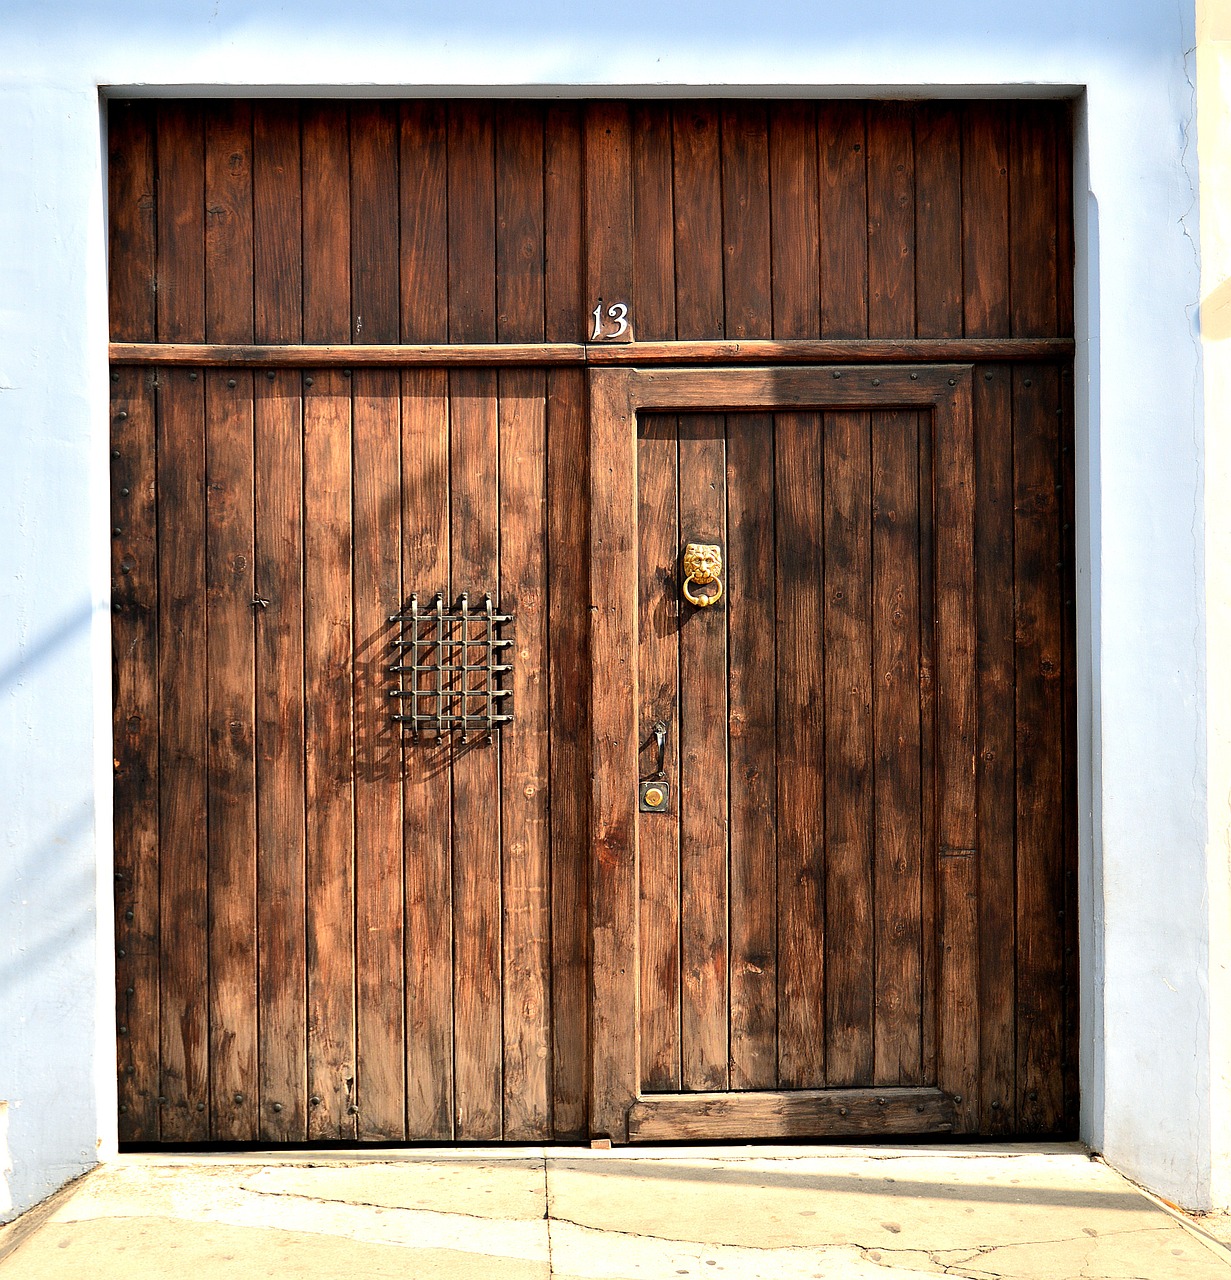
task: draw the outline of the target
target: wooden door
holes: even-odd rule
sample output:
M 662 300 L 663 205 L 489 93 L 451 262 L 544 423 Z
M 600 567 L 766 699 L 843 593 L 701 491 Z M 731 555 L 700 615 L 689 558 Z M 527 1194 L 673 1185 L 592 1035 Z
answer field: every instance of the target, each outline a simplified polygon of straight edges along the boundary
M 926 1120 L 998 1135 L 1071 1133 L 1076 1123 L 1075 701 L 1073 684 L 1070 120 L 1065 103 L 143 101 L 108 103 L 117 1036 L 120 1138 L 127 1143 L 570 1140 L 611 1126 L 612 1098 L 875 1087 L 941 1090 Z M 591 848 L 590 630 L 637 609 L 636 577 L 590 577 L 591 496 L 612 497 L 602 458 L 593 457 L 586 382 L 655 386 L 618 369 L 776 366 L 779 390 L 805 366 L 825 365 L 835 389 L 864 365 L 894 364 L 917 392 L 940 363 L 973 368 L 976 748 L 976 856 L 938 858 L 936 832 L 920 834 L 918 908 L 897 935 L 876 833 L 911 807 L 901 794 L 842 772 L 834 741 L 856 756 L 902 726 L 851 712 L 824 681 L 798 740 L 782 734 L 805 662 L 836 650 L 881 662 L 878 596 L 858 622 L 808 578 L 783 531 L 836 550 L 834 518 L 862 522 L 873 557 L 847 569 L 877 588 L 902 528 L 879 517 L 879 440 L 901 416 L 915 424 L 919 479 L 915 609 L 939 580 L 933 401 L 886 402 L 891 373 L 867 402 L 699 399 L 701 415 L 641 405 L 642 493 L 625 514 L 660 576 L 641 594 L 663 634 L 637 678 L 655 686 L 612 732 L 616 755 L 635 748 L 662 707 L 676 788 L 667 815 L 643 815 L 643 878 L 615 888 L 646 896 L 642 1074 L 591 1103 L 590 1031 L 636 1007 L 591 999 L 589 873 L 608 866 Z M 402 739 L 388 715 L 389 613 L 434 591 L 487 593 L 515 615 L 514 718 L 492 745 L 431 750 Z M 825 855 L 870 823 L 874 839 L 849 867 L 830 858 L 826 875 L 865 886 L 858 947 L 841 946 L 838 886 L 817 883 L 820 984 L 792 996 L 796 910 L 784 897 L 784 859 L 816 837 Z M 703 618 L 671 615 L 684 516 L 725 549 L 729 598 Z M 597 299 L 630 307 L 631 345 L 591 342 Z M 668 880 L 677 829 L 696 851 L 684 882 Z M 927 818 L 940 766 L 920 757 L 917 804 Z M 857 457 L 837 442 L 851 413 L 869 424 Z M 610 946 L 607 899 L 596 893 L 595 954 Z M 826 750 L 820 771 L 788 754 L 811 735 Z M 774 612 L 772 651 L 746 609 L 753 599 Z M 921 625 L 916 674 L 928 676 L 938 638 Z M 806 808 L 792 767 L 832 801 Z M 726 977 L 691 972 L 722 945 Z M 959 1046 L 968 1088 L 944 1074 Z M 811 465 L 814 486 L 796 496 L 789 483 Z M 917 950 L 918 972 L 886 957 Z
M 883 368 L 604 370 L 591 373 L 592 511 L 594 792 L 592 1130 L 620 1141 L 954 1131 L 976 1129 L 978 963 L 968 922 L 975 840 L 974 444 L 970 366 Z M 721 547 L 723 592 L 714 604 L 683 601 L 682 549 L 691 542 Z M 639 802 L 639 746 L 656 720 L 668 730 L 665 812 Z

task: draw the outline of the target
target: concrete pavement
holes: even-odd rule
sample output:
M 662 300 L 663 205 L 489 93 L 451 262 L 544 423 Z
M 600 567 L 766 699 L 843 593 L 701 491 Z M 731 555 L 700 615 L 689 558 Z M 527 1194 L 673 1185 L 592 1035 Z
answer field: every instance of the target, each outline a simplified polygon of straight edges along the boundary
M 85 1276 L 92 1280 L 244 1280 L 248 1277 L 333 1278 L 635 1280 L 712 1276 L 725 1280 L 900 1280 L 943 1275 L 985 1280 L 1231 1280 L 1231 1253 L 1203 1232 L 1181 1221 L 1076 1145 L 980 1147 L 764 1147 L 590 1151 L 574 1147 L 188 1156 L 126 1155 L 93 1172 L 41 1217 L 0 1230 L 0 1280 Z

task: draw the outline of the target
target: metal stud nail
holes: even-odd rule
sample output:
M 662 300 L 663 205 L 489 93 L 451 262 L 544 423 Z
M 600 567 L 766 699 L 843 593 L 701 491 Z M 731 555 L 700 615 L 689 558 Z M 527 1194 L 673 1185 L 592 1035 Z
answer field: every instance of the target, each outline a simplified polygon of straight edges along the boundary
M 881 385 L 881 380 L 878 378 L 875 378 L 871 380 L 874 387 Z
M 846 1116 L 848 1113 L 846 1107 L 839 1107 L 839 1116 Z
M 304 382 L 305 386 L 311 387 L 314 383 L 314 379 L 311 377 L 305 377 Z
M 353 1115 L 357 1115 L 359 1112 L 359 1108 L 353 1104 L 348 1107 L 348 1114 Z
M 128 1027 L 124 1024 L 120 1024 L 118 1028 L 119 1035 L 127 1035 L 128 1031 Z
M 114 536 L 118 537 L 122 535 L 123 531 L 122 526 L 115 526 L 113 529 Z
M 127 953 L 124 948 L 117 948 L 117 957 L 122 959 L 126 957 Z
M 135 990 L 131 985 L 125 989 L 126 996 L 131 997 L 135 994 Z
M 188 376 L 190 381 L 196 381 L 198 377 L 198 372 L 194 370 L 189 372 Z
M 134 918 L 134 911 L 131 909 L 127 909 L 125 913 L 124 917 L 126 921 L 132 921 Z
M 130 1065 L 126 1067 L 125 1072 L 126 1076 L 131 1076 L 135 1075 L 135 1066 Z
M 1026 378 L 1023 382 L 1024 387 L 1032 387 L 1032 379 Z
M 841 371 L 837 370 L 833 370 L 832 376 L 835 380 L 841 377 Z
M 993 374 L 990 372 L 985 372 L 984 377 L 985 381 L 989 381 L 989 382 L 993 380 Z
M 204 1112 L 206 1108 L 206 1104 L 203 1102 L 198 1102 L 196 1105 L 196 1112 Z
M 352 372 L 350 368 L 345 368 L 342 372 L 344 377 L 351 377 Z
M 120 496 L 126 497 L 130 495 L 130 489 L 126 487 L 120 489 Z
M 316 1095 L 310 1096 L 310 1101 L 311 1105 L 316 1106 L 320 1105 L 322 1101 L 321 1097 Z
M 116 459 L 120 458 L 121 454 L 119 449 L 113 449 L 111 452 L 111 456 Z
M 963 1100 L 961 1094 L 954 1094 L 954 1103 L 961 1104 Z
M 948 385 L 952 386 L 956 386 L 956 379 L 950 378 L 948 381 Z
M 274 1102 L 272 1105 L 272 1110 L 276 1113 L 280 1113 L 283 1109 L 283 1104 L 279 1102 Z
M 995 1100 L 991 1102 L 991 1109 L 995 1111 L 1001 1109 L 1001 1104 L 999 1100 Z
M 126 420 L 129 416 L 128 411 L 126 410 L 120 410 L 117 414 L 117 420 L 122 421 Z
M 229 379 L 227 384 L 229 388 L 235 388 L 237 384 L 236 379 L 233 378 Z
M 118 1109 L 121 1114 L 126 1114 L 128 1111 L 128 1104 L 120 1104 Z
M 117 383 L 119 380 L 119 376 L 118 372 L 112 372 L 110 376 L 112 383 Z
M 244 1095 L 238 1092 L 234 1094 L 234 1103 L 238 1105 L 243 1103 L 244 1099 Z
M 268 370 L 266 373 L 267 380 L 271 381 L 275 381 L 276 374 L 274 370 Z
M 168 1100 L 166 1096 L 159 1096 L 157 1100 L 159 1105 L 166 1105 Z

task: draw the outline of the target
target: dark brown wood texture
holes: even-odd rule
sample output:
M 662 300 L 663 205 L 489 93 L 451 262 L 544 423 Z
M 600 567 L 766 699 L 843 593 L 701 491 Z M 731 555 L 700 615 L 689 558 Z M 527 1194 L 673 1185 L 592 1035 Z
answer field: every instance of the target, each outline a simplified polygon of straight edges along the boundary
M 644 1087 L 661 1093 L 921 1082 L 939 1052 L 963 1062 L 980 1132 L 1050 1134 L 1072 1130 L 1076 1107 L 1075 754 L 1072 596 L 1071 163 L 1067 109 L 1058 104 L 113 103 L 109 106 L 112 340 L 122 343 L 112 380 L 118 1037 L 122 1137 L 127 1141 L 549 1138 L 603 1127 L 588 1068 L 590 1020 L 641 1018 Z M 668 766 L 689 800 L 642 835 L 640 905 L 625 903 L 648 959 L 619 1009 L 589 1009 L 589 955 L 621 921 L 604 902 L 591 939 L 589 611 L 634 600 L 629 583 L 590 583 L 589 432 L 584 369 L 562 365 L 650 362 L 984 361 L 974 370 L 975 635 L 976 823 L 955 839 L 931 828 L 936 679 L 922 602 L 944 592 L 925 559 L 910 570 L 904 539 L 930 539 L 929 443 L 913 415 L 658 417 L 637 446 L 640 558 L 672 578 L 681 541 L 703 533 L 726 543 L 732 570 L 727 608 L 683 626 L 665 602 L 642 611 L 638 721 L 609 754 L 620 806 L 650 720 L 669 720 Z M 385 718 L 380 672 L 391 606 L 410 592 L 493 588 L 517 610 L 517 720 L 498 749 L 453 754 L 404 748 Z M 637 344 L 585 348 L 597 297 L 630 302 Z M 966 1042 L 936 1045 L 933 1001 L 971 988 L 978 996 L 962 1014 Z M 956 958 L 930 952 L 934 911 L 964 940 Z M 840 599 L 808 591 L 809 559 L 844 578 Z M 839 876 L 819 855 L 821 833 L 857 852 Z M 827 898 L 870 900 L 877 910 L 832 924 Z M 918 767 L 897 767 L 885 743 L 918 740 Z M 599 869 L 610 823 L 633 820 L 624 810 L 595 813 Z M 924 697 L 901 697 L 915 670 Z M 700 912 L 680 919 L 681 890 Z

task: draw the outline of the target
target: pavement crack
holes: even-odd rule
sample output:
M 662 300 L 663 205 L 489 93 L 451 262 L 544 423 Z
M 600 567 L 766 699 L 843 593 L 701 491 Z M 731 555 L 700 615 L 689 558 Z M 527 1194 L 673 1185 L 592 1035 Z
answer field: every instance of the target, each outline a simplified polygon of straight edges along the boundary
M 341 1206 L 359 1208 L 368 1208 L 391 1212 L 431 1213 L 441 1217 L 466 1219 L 471 1221 L 500 1222 L 504 1219 L 452 1209 L 447 1210 L 408 1205 L 394 1205 L 360 1199 L 341 1199 L 312 1196 L 297 1192 L 273 1190 L 241 1186 L 241 1191 L 246 1194 L 282 1199 L 317 1206 Z

